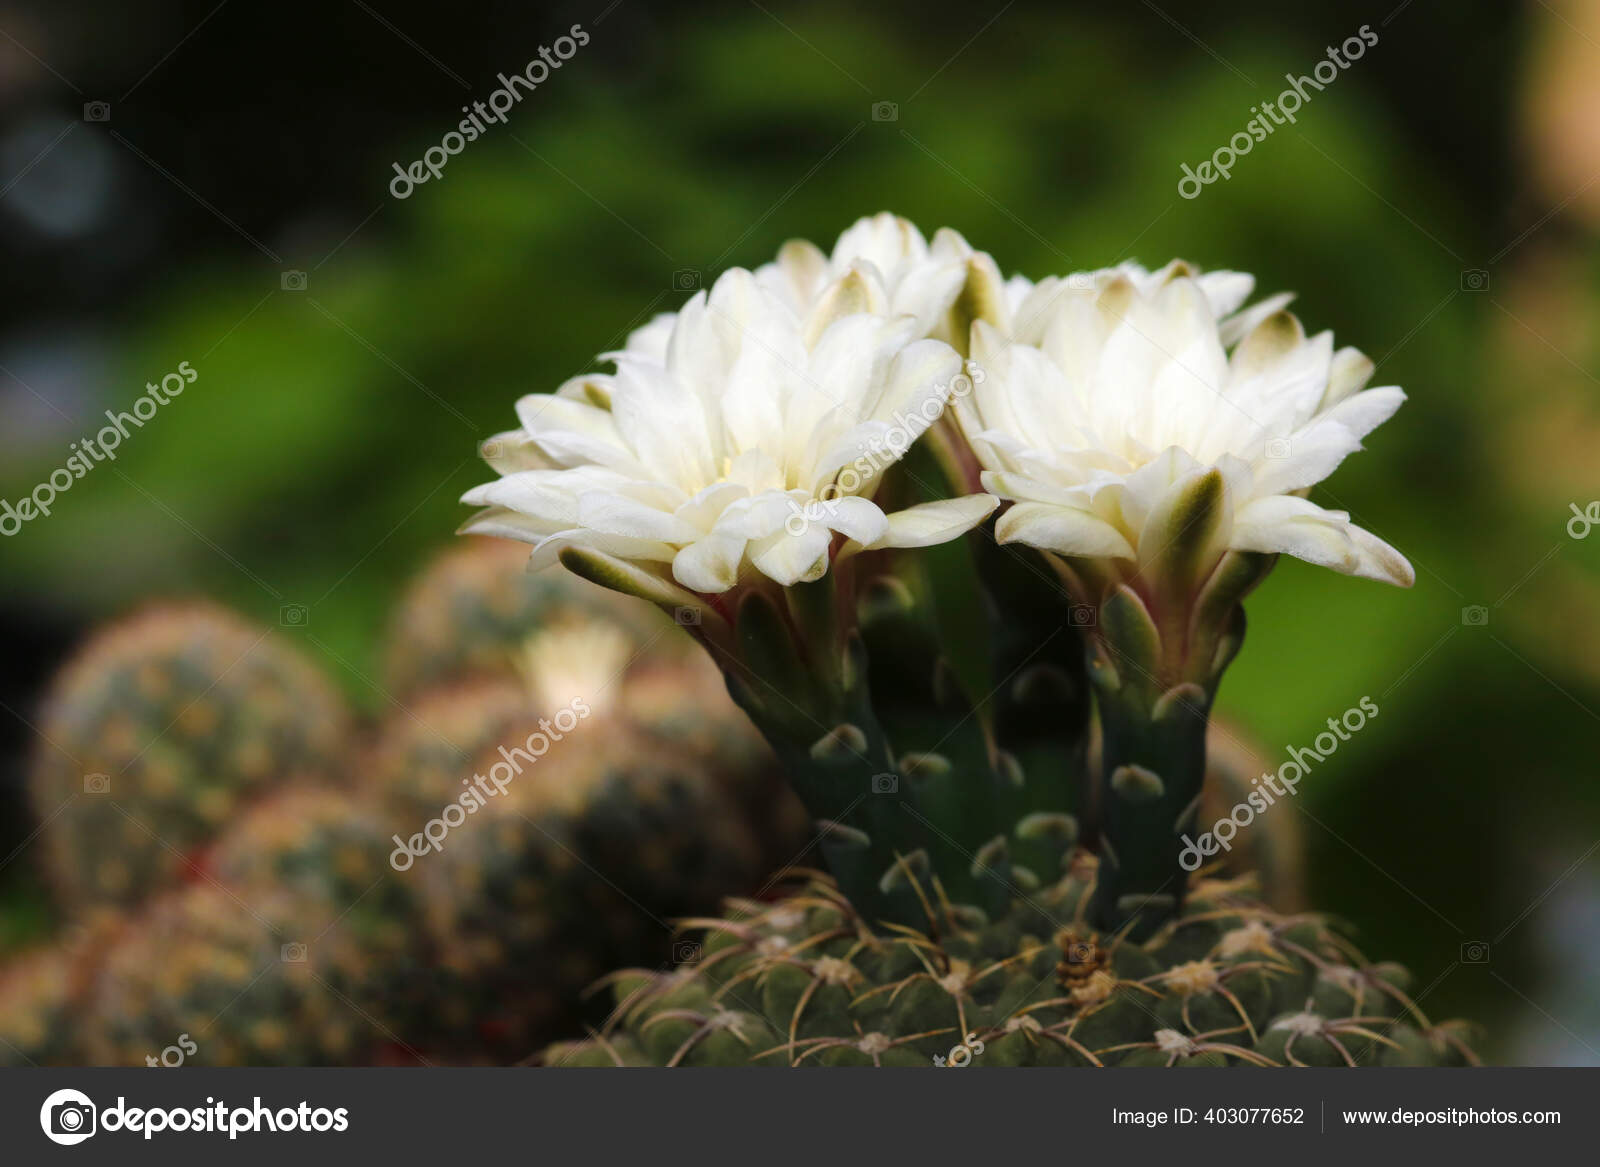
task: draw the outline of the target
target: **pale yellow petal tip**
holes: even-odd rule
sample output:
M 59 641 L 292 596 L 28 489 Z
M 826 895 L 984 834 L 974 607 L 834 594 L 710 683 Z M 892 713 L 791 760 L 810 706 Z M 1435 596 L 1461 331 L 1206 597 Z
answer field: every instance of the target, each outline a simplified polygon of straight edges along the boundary
M 1385 541 L 1361 527 L 1351 526 L 1348 533 L 1359 551 L 1360 561 L 1355 574 L 1404 588 L 1411 588 L 1415 583 L 1415 571 L 1407 558 Z

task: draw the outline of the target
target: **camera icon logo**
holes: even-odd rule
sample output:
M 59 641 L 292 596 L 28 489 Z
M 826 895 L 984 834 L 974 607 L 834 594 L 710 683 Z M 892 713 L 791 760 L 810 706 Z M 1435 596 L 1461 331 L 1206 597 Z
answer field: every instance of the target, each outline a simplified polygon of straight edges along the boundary
M 291 269 L 281 272 L 281 287 L 284 292 L 303 292 L 307 290 L 308 282 L 308 275 L 305 271 Z
M 1466 626 L 1487 626 L 1489 622 L 1489 609 L 1482 605 L 1470 605 L 1463 608 L 1461 612 L 1462 624 Z
M 1465 269 L 1460 274 L 1460 290 L 1464 292 L 1480 292 L 1488 290 L 1490 286 L 1490 275 L 1488 271 L 1481 269 Z
M 479 447 L 480 455 L 485 461 L 493 461 L 501 456 L 506 445 L 500 438 L 486 439 Z
M 279 621 L 282 627 L 303 627 L 307 625 L 309 617 L 309 610 L 305 605 L 290 603 L 281 606 Z
M 1272 438 L 1265 443 L 1265 458 L 1272 460 L 1285 460 L 1289 458 L 1292 452 L 1290 438 Z
M 44 1133 L 52 1142 L 62 1145 L 75 1145 L 94 1135 L 97 1128 L 97 1107 L 86 1095 L 74 1089 L 61 1089 L 50 1094 L 45 1100 L 40 1111 L 40 1123 Z
M 282 945 L 280 949 L 280 961 L 286 963 L 304 963 L 307 959 L 308 952 L 307 945 L 302 942 L 290 942 Z
M 1066 962 L 1073 965 L 1092 965 L 1097 963 L 1097 947 L 1095 943 L 1090 941 L 1072 942 L 1067 945 L 1064 954 Z
M 894 794 L 898 792 L 898 775 L 891 772 L 883 772 L 874 775 L 871 780 L 871 791 L 875 794 Z
M 1071 606 L 1069 613 L 1069 621 L 1072 627 L 1094 627 L 1097 623 L 1097 616 L 1095 607 L 1091 605 L 1076 604 Z
M 675 609 L 674 616 L 675 622 L 681 626 L 697 626 L 701 624 L 701 614 L 698 608 L 686 606 L 680 606 Z
M 893 122 L 898 120 L 898 104 L 890 101 L 880 101 L 873 103 L 871 109 L 871 117 L 874 122 Z
M 111 783 L 109 775 L 102 773 L 85 774 L 83 787 L 84 793 L 90 795 L 106 795 L 110 793 Z
M 1488 964 L 1490 959 L 1490 946 L 1487 942 L 1477 941 L 1462 943 L 1460 951 L 1460 959 L 1462 964 Z
M 702 285 L 702 275 L 697 269 L 679 269 L 672 274 L 672 288 L 676 291 L 693 291 L 699 289 Z
M 675 964 L 697 964 L 701 958 L 701 946 L 698 941 L 680 938 L 674 942 L 672 950 L 672 958 Z
M 1064 282 L 1067 289 L 1071 291 L 1082 292 L 1093 292 L 1097 286 L 1095 274 L 1091 272 L 1075 272 L 1066 277 Z
M 111 107 L 110 103 L 102 101 L 85 102 L 83 116 L 86 122 L 109 122 L 111 115 Z

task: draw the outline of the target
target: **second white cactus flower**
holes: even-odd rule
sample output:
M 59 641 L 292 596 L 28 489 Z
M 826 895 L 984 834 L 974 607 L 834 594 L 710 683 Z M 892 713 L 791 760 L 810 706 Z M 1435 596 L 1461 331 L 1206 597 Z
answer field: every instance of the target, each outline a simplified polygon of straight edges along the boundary
M 941 227 L 929 241 L 910 220 L 885 212 L 860 219 L 840 235 L 831 253 L 825 253 L 807 240 L 792 240 L 784 245 L 775 261 L 758 268 L 755 277 L 799 313 L 806 313 L 842 279 L 854 272 L 873 282 L 882 293 L 881 310 L 893 314 L 914 317 L 918 335 L 944 340 L 964 351 L 968 340 L 968 321 L 976 312 L 961 313 L 956 308 L 970 287 L 999 287 L 999 273 L 989 255 L 974 250 L 956 230 Z M 969 283 L 969 271 L 976 265 L 986 277 Z
M 1399 387 L 1365 388 L 1374 364 L 1353 348 L 1335 350 L 1330 332 L 1309 337 L 1279 297 L 1232 316 L 1254 286 L 1251 277 L 1231 272 L 1204 276 L 1177 262 L 1156 273 L 1124 268 L 1010 290 L 1013 336 L 980 321 L 974 326 L 972 359 L 988 376 L 955 406 L 963 429 L 983 468 L 983 487 L 1013 504 L 998 520 L 996 537 L 1072 557 L 1112 561 L 1117 576 L 1140 578 L 1180 542 L 1187 572 L 1203 576 L 1228 550 L 1288 554 L 1344 573 L 1410 586 L 1415 574 L 1402 555 L 1339 511 L 1322 509 L 1303 495 L 1326 477 L 1405 400 Z
M 533 543 L 535 567 L 551 561 L 566 547 L 587 548 L 633 564 L 699 594 L 723 593 L 757 572 L 784 586 L 820 578 L 830 567 L 838 536 L 859 547 L 919 547 L 955 538 L 985 519 L 998 503 L 987 495 L 945 500 L 887 514 L 870 500 L 883 474 L 941 413 L 962 370 L 961 358 L 945 342 L 923 338 L 914 317 L 888 314 L 881 287 L 861 272 L 847 273 L 808 306 L 788 302 L 747 271 L 735 269 L 613 357 L 618 371 L 578 378 L 555 395 L 533 394 L 517 402 L 522 431 L 500 436 L 492 463 L 502 476 L 465 494 L 464 501 L 485 507 L 464 529 Z

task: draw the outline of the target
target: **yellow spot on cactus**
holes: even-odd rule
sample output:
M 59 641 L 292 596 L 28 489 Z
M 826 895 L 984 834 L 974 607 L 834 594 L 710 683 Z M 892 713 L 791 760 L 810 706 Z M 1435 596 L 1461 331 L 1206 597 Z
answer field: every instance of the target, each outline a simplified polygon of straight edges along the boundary
M 1192 1056 L 1200 1051 L 1193 1040 L 1179 1032 L 1171 1029 L 1160 1029 L 1153 1035 L 1157 1047 L 1161 1052 L 1181 1056 Z
M 856 1045 L 861 1052 L 870 1056 L 881 1054 L 891 1048 L 892 1042 L 888 1036 L 880 1032 L 875 1032 L 864 1035 Z
M 1219 972 L 1216 966 L 1210 962 L 1201 960 L 1183 963 L 1173 967 L 1163 979 L 1163 983 L 1183 996 L 1212 991 L 1220 982 Z
M 1278 953 L 1273 944 L 1273 933 L 1263 921 L 1253 920 L 1224 934 L 1218 945 L 1218 955 L 1225 959 L 1232 959 L 1252 952 L 1274 957 Z
M 242 776 L 251 781 L 256 781 L 268 777 L 272 762 L 272 756 L 266 742 L 258 738 L 241 744 L 233 753 L 233 764 Z
M 100 746 L 112 755 L 128 756 L 138 752 L 138 726 L 125 714 L 120 713 L 107 719 L 100 736 Z
M 1069 995 L 1076 1005 L 1083 1006 L 1098 1004 L 1111 996 L 1116 986 L 1116 981 L 1111 975 L 1103 971 L 1096 971 L 1082 984 L 1072 989 Z
M 170 676 L 160 664 L 152 662 L 138 668 L 135 674 L 135 687 L 140 695 L 152 701 L 157 701 L 166 697 L 171 690 Z
M 952 996 L 956 996 L 964 992 L 970 982 L 973 970 L 969 962 L 959 959 L 955 959 L 950 962 L 950 969 L 947 974 L 939 978 L 937 982 L 941 988 Z
M 852 985 L 862 975 L 849 961 L 827 956 L 817 959 L 812 966 L 813 975 L 824 984 L 845 987 Z
M 96 881 L 101 891 L 109 895 L 119 895 L 127 890 L 131 882 L 131 875 L 127 864 L 120 859 L 108 858 L 101 861 L 96 869 Z
M 148 764 L 144 766 L 138 778 L 138 782 L 145 793 L 156 799 L 167 800 L 175 796 L 181 788 L 183 775 L 181 770 L 168 759 L 148 758 Z
M 192 739 L 202 738 L 214 733 L 221 721 L 221 712 L 215 703 L 202 700 L 196 700 L 186 707 L 178 716 L 178 727 L 183 734 Z
M 351 844 L 340 848 L 336 856 L 335 867 L 341 877 L 348 880 L 361 879 L 371 874 L 369 853 L 359 845 Z
M 263 1019 L 250 1026 L 249 1033 L 251 1042 L 264 1052 L 275 1053 L 285 1048 L 288 1043 L 289 1032 L 281 1022 L 275 1019 Z
M 229 792 L 223 789 L 213 788 L 199 792 L 196 796 L 193 804 L 195 811 L 204 822 L 214 825 L 220 824 L 227 815 L 232 806 L 233 800 Z

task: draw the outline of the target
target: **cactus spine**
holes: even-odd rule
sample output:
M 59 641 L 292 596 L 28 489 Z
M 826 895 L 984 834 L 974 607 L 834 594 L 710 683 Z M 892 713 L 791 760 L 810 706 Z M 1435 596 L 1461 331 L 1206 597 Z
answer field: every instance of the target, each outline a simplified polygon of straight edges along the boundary
M 1457 1023 L 1434 1026 L 1404 990 L 1409 978 L 1397 965 L 1370 964 L 1319 916 L 1280 916 L 1258 902 L 1247 881 L 1197 880 L 1185 907 L 1145 941 L 1097 932 L 1088 918 L 1097 864 L 1081 853 L 1071 872 L 992 922 L 978 923 L 931 897 L 922 930 L 875 930 L 831 882 L 817 880 L 772 903 L 738 902 L 727 917 L 685 921 L 707 935 L 697 960 L 667 972 L 629 970 L 609 978 L 617 1007 L 607 1025 L 586 1041 L 553 1045 L 540 1058 L 544 1065 L 764 1066 L 1305 1065 L 1472 1064 L 1475 1060 Z

